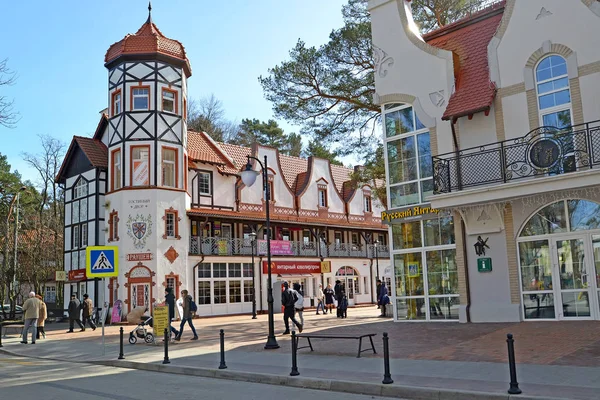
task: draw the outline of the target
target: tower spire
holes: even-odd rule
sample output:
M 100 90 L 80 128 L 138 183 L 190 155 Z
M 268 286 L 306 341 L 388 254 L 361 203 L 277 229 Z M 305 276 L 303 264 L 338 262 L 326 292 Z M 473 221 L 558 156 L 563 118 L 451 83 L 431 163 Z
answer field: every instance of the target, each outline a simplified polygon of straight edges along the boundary
M 148 10 L 149 14 L 148 15 L 147 23 L 152 23 L 151 14 L 152 9 L 151 2 L 152 1 L 149 1 Z

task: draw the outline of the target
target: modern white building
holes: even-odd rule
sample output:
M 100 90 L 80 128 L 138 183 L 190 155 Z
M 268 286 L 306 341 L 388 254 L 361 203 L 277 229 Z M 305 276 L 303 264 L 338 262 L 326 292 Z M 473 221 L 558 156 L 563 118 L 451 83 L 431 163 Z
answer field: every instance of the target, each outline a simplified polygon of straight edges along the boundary
M 382 106 L 385 130 L 389 217 L 394 269 L 395 318 L 399 320 L 454 320 L 478 322 L 550 320 L 600 319 L 600 2 L 593 0 L 500 0 L 462 20 L 422 36 L 412 19 L 411 0 L 370 0 L 369 5 L 376 62 L 376 102 Z M 415 216 L 416 206 L 427 211 Z
M 87 293 L 100 305 L 122 299 L 126 311 L 140 305 L 149 306 L 164 299 L 164 287 L 189 290 L 198 305 L 200 315 L 251 313 L 254 286 L 258 311 L 267 310 L 265 199 L 260 175 L 253 187 L 245 187 L 239 175 L 252 156 L 266 162 L 270 192 L 272 272 L 274 281 L 299 282 L 303 287 L 307 306 L 314 304 L 319 283 L 326 285 L 340 279 L 345 285 L 351 304 L 372 303 L 375 299 L 375 278 L 379 276 L 391 278 L 386 228 L 381 221 L 382 206 L 372 195 L 372 186 L 355 187 L 350 180 L 351 170 L 317 158 L 304 159 L 282 155 L 276 149 L 259 146 L 248 148 L 214 142 L 206 133 L 187 131 L 187 80 L 191 75 L 191 67 L 182 44 L 163 35 L 149 17 L 138 31 L 111 45 L 105 56 L 105 65 L 108 70 L 108 105 L 92 138 L 74 137 L 57 179 L 65 188 L 65 266 L 69 275 L 69 284 L 65 292 L 65 303 L 72 293 Z M 89 245 L 115 245 L 119 247 L 119 276 L 103 282 L 85 277 L 85 248 Z M 254 170 L 260 171 L 258 164 L 251 159 Z

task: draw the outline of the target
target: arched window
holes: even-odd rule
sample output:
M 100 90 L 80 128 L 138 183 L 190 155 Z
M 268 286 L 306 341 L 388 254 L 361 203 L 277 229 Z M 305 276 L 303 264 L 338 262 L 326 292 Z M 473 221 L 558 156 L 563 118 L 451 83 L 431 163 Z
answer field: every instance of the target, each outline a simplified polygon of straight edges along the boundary
M 590 201 L 579 199 L 570 199 L 568 200 L 562 200 L 544 207 L 531 216 L 524 226 L 520 233 L 520 237 L 526 237 L 578 231 L 600 229 L 600 204 Z
M 76 199 L 87 196 L 88 192 L 88 183 L 85 179 L 81 178 L 80 178 L 75 185 L 73 189 L 73 198 Z
M 537 66 L 535 75 L 540 119 L 541 126 L 550 126 L 558 128 L 563 128 L 572 125 L 571 104 L 571 100 L 569 80 L 566 61 L 563 57 L 556 55 L 550 55 L 539 62 Z

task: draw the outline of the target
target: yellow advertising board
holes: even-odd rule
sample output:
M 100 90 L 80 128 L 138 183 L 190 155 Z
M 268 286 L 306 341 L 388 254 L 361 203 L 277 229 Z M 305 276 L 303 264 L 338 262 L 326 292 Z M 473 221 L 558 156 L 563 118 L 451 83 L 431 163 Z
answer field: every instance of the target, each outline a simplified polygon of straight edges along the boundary
M 153 308 L 153 325 L 154 333 L 155 337 L 160 337 L 164 335 L 165 329 L 169 327 L 169 315 L 168 306 L 158 306 Z
M 321 261 L 321 273 L 330 273 L 331 271 L 331 262 L 329 261 Z

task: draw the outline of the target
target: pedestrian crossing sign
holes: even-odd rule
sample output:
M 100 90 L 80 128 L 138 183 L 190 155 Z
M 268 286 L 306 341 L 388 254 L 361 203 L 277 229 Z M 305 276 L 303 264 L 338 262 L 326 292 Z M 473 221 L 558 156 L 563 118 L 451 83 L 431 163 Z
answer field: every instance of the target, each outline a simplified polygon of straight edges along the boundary
M 86 248 L 86 273 L 88 277 L 94 278 L 111 277 L 118 276 L 118 246 L 90 246 Z

